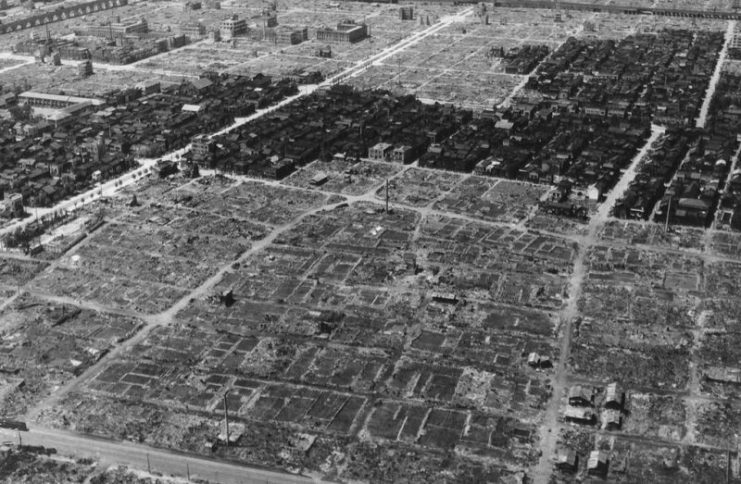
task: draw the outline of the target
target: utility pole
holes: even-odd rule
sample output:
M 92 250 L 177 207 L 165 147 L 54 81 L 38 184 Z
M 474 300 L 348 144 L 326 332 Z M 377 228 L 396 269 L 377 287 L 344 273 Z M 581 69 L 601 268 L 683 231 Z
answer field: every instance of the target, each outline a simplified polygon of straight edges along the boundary
M 401 88 L 402 83 L 401 80 L 401 57 L 398 57 L 397 61 L 398 67 L 397 78 L 398 84 Z
M 186 461 L 186 468 L 187 476 L 187 480 L 190 481 L 190 474 L 189 469 L 189 465 Z
M 148 473 L 151 474 L 151 467 L 150 460 L 148 452 L 146 455 L 147 459 L 147 463 Z
M 229 445 L 229 428 L 228 413 L 227 396 L 229 392 L 227 390 L 224 395 L 224 410 L 225 426 L 225 430 L 226 438 L 225 440 L 227 448 Z
M 387 214 L 389 211 L 389 181 L 387 177 L 386 182 L 386 206 L 385 208 Z
M 671 207 L 672 197 L 670 197 L 669 200 L 667 208 L 667 211 L 665 223 L 665 233 L 669 232 L 668 231 L 669 221 L 669 216 Z

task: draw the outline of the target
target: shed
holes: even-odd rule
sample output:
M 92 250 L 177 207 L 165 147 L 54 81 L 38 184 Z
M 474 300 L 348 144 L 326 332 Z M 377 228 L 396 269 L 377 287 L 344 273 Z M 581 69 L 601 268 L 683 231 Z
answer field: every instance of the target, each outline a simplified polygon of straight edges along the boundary
M 197 91 L 201 91 L 208 88 L 212 86 L 213 84 L 209 79 L 203 78 L 200 78 L 190 81 L 190 83 Z
M 602 187 L 597 184 L 591 184 L 587 189 L 587 196 L 590 201 L 598 202 L 602 195 Z
M 589 475 L 605 476 L 607 472 L 609 461 L 606 453 L 602 451 L 594 450 L 590 454 L 587 464 L 587 470 Z
M 709 203 L 703 200 L 696 199 L 690 198 L 680 198 L 678 205 L 682 208 L 689 210 L 700 211 L 707 211 L 710 207 Z
M 577 470 L 578 466 L 578 457 L 576 453 L 573 449 L 565 448 L 562 447 L 557 450 L 555 458 L 555 465 L 558 469 L 566 471 L 573 472 Z
M 705 370 L 705 378 L 710 381 L 720 382 L 724 383 L 741 384 L 741 370 L 736 368 L 720 367 L 710 367 Z
M 624 403 L 624 393 L 617 383 L 613 382 L 606 386 L 606 395 L 604 405 L 607 408 L 618 410 L 622 410 Z
M 564 413 L 565 420 L 576 423 L 583 424 L 591 425 L 595 420 L 595 415 L 592 409 L 583 407 L 567 407 Z
M 432 293 L 432 300 L 439 303 L 452 304 L 458 304 L 458 296 L 453 293 Z
M 327 182 L 328 180 L 328 175 L 323 172 L 319 172 L 313 176 L 311 182 L 312 185 L 318 186 L 323 184 Z
M 197 113 L 201 111 L 202 107 L 201 105 L 197 104 L 184 104 L 182 107 L 182 111 L 189 112 L 193 112 Z
M 552 367 L 552 363 L 550 357 L 539 354 L 535 352 L 531 352 L 528 356 L 528 365 L 534 368 L 548 368 Z
M 606 430 L 619 430 L 622 425 L 622 415 L 619 410 L 609 409 L 605 409 L 602 414 L 602 428 Z
M 245 431 L 245 426 L 240 423 L 231 423 L 228 427 L 228 443 L 232 444 L 237 442 L 241 438 Z M 220 424 L 220 432 L 217 437 L 217 441 L 222 442 L 226 442 L 227 438 L 227 427 L 225 423 Z
M 593 390 L 584 386 L 580 385 L 575 385 L 570 388 L 568 398 L 569 405 L 586 406 L 591 406 L 593 402 Z

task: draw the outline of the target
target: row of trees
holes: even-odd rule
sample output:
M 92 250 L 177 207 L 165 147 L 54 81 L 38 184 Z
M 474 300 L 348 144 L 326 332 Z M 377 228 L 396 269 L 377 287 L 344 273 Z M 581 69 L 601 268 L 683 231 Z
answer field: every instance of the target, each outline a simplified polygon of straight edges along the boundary
M 24 250 L 28 250 L 32 246 L 33 240 L 41 236 L 48 228 L 57 224 L 65 220 L 68 217 L 64 212 L 56 211 L 28 224 L 22 228 L 20 227 L 14 231 L 7 234 L 2 238 L 2 244 L 7 248 L 20 248 Z

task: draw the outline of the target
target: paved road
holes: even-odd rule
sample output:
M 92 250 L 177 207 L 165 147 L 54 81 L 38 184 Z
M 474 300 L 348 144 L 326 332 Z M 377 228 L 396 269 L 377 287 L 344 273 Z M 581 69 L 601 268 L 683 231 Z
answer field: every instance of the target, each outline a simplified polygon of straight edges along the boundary
M 721 76 L 723 66 L 725 62 L 730 44 L 735 37 L 736 21 L 728 21 L 727 26 L 727 30 L 725 36 L 725 42 L 719 54 L 714 72 L 710 80 L 706 94 L 698 117 L 696 123 L 696 127 L 701 128 L 705 127 L 709 110 L 716 88 Z
M 705 127 L 711 102 L 714 96 L 722 71 L 723 66 L 727 58 L 727 52 L 731 42 L 735 37 L 736 21 L 728 21 L 725 43 L 719 55 L 714 73 L 711 79 L 702 105 L 701 110 L 696 122 L 696 127 L 701 128 Z M 727 187 L 738 165 L 738 160 L 741 153 L 741 146 L 730 160 L 731 164 L 728 177 L 723 187 Z M 675 181 L 681 174 L 681 166 L 690 159 L 690 152 L 688 151 L 680 164 L 680 168 L 675 172 L 667 186 L 674 185 Z M 661 203 L 657 201 L 647 221 L 654 221 L 661 207 Z M 713 224 L 713 228 L 717 228 L 720 211 L 716 211 L 716 216 Z M 705 233 L 708 237 L 711 232 L 706 229 Z
M 21 63 L 0 69 L 0 74 L 29 65 L 29 64 L 33 64 L 33 60 L 23 60 Z
M 624 193 L 636 176 L 639 163 L 646 155 L 651 147 L 665 131 L 664 127 L 652 124 L 650 136 L 600 206 L 596 213 L 591 215 L 586 234 L 579 246 L 569 281 L 568 300 L 559 315 L 561 324 L 559 336 L 559 356 L 552 379 L 552 394 L 540 429 L 541 445 L 541 456 L 537 466 L 533 470 L 533 482 L 537 484 L 546 484 L 551 481 L 552 469 L 560 428 L 559 413 L 561 409 L 561 400 L 568 385 L 568 368 L 566 363 L 570 354 L 574 322 L 579 316 L 578 304 L 587 274 L 587 255 L 590 247 L 598 242 L 599 231 L 610 221 L 610 213 L 616 202 Z
M 98 199 L 102 196 L 111 195 L 122 188 L 131 184 L 143 176 L 151 172 L 157 160 L 140 160 L 141 166 L 116 178 L 103 183 L 71 198 L 61 201 L 52 207 L 48 208 L 42 208 L 26 207 L 26 209 L 31 215 L 27 217 L 0 229 L 0 235 L 11 232 L 32 222 L 38 217 L 42 217 L 50 213 L 58 211 L 62 212 L 71 210 L 79 206 L 84 205 Z
M 184 477 L 197 478 L 224 484 L 302 484 L 322 481 L 302 476 L 242 466 L 184 454 L 151 448 L 143 445 L 126 442 L 119 442 L 62 431 L 32 426 L 28 432 L 18 432 L 7 429 L 0 429 L 0 442 L 10 441 L 17 444 L 20 436 L 21 443 L 25 445 L 39 445 L 49 448 L 55 448 L 59 454 L 77 457 L 89 457 L 97 460 L 104 465 L 124 464 L 132 468 L 149 469 L 154 473 Z

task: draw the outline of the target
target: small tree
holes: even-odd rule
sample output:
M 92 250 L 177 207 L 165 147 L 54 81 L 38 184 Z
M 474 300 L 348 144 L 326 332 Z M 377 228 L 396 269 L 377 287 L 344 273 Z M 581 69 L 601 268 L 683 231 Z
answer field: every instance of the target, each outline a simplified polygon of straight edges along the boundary
M 31 120 L 32 114 L 32 107 L 28 104 L 19 104 L 21 105 L 12 106 L 9 111 L 14 121 L 19 122 L 26 122 Z

